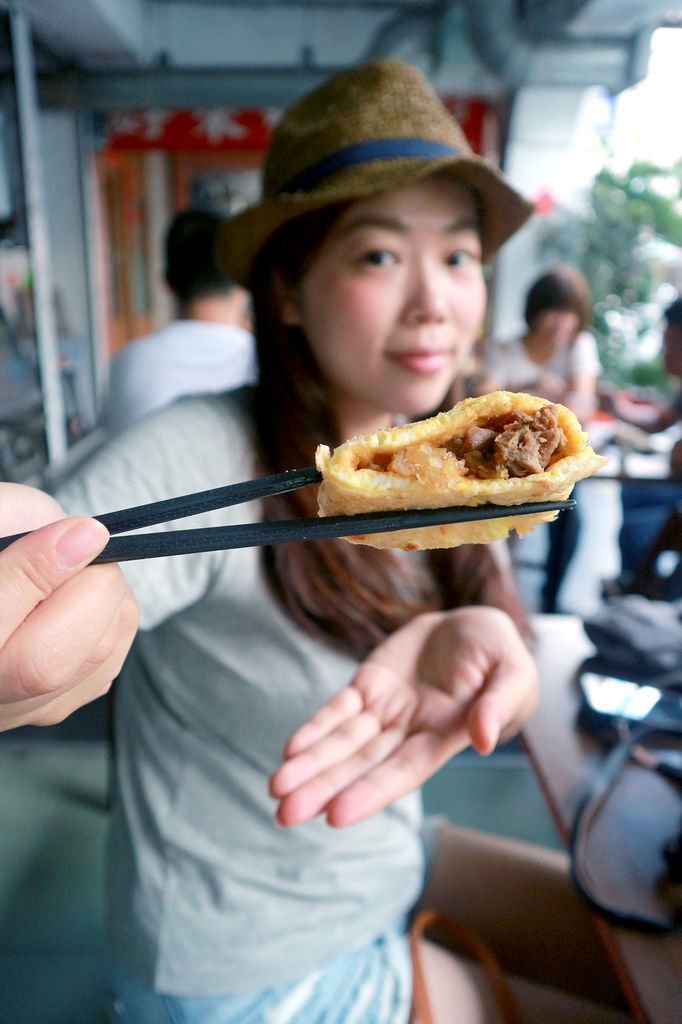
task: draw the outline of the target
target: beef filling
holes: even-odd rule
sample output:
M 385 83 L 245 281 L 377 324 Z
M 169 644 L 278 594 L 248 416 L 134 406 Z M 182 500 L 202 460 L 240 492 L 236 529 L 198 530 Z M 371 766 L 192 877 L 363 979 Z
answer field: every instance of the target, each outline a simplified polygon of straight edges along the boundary
M 533 415 L 522 412 L 515 412 L 506 417 L 500 417 L 472 425 L 463 437 L 452 442 L 448 447 L 467 467 L 472 474 L 483 478 L 500 477 L 521 477 L 544 471 L 552 461 L 561 455 L 567 443 L 563 430 L 559 427 L 555 407 L 545 405 Z

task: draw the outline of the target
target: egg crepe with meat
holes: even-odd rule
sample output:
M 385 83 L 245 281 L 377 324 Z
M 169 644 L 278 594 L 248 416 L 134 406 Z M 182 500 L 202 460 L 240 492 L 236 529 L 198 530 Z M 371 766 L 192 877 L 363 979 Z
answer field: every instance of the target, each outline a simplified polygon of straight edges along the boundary
M 398 510 L 491 504 L 505 505 L 567 500 L 576 482 L 596 472 L 607 460 L 594 452 L 575 414 L 564 406 L 530 394 L 498 391 L 459 402 L 450 411 L 368 435 L 352 438 L 333 450 L 321 444 L 316 451 L 316 465 L 323 477 L 318 500 L 321 516 Z M 466 543 L 486 543 L 507 537 L 513 528 L 521 537 L 541 523 L 555 519 L 557 510 L 455 524 L 348 537 L 349 542 L 410 550 L 451 547 Z

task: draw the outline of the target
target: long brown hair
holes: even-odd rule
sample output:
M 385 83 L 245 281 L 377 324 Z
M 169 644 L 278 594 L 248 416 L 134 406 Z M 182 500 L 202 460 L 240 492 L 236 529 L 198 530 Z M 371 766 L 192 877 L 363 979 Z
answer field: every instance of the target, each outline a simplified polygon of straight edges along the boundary
M 484 545 L 464 546 L 450 550 L 428 552 L 426 558 L 350 544 L 341 540 L 273 546 L 263 552 L 265 572 L 272 590 L 291 618 L 304 630 L 361 658 L 416 614 L 429 610 L 485 604 L 504 608 L 525 630 L 525 616 L 510 573 Z M 280 311 L 283 289 L 296 287 L 345 204 L 307 214 L 286 225 L 271 238 L 255 264 L 251 282 L 260 370 L 255 399 L 256 428 L 261 465 L 264 472 L 275 472 L 311 464 L 318 443 L 334 446 L 342 440 L 325 392 L 324 383 L 302 330 L 283 324 Z M 265 518 L 270 521 L 317 514 L 316 491 L 312 487 L 265 500 Z

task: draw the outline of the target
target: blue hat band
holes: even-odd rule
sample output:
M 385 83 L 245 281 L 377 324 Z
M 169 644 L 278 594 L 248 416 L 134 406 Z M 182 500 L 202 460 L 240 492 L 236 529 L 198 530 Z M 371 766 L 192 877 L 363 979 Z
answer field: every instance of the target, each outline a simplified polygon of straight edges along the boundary
M 278 192 L 279 195 L 306 192 L 333 173 L 349 167 L 377 160 L 389 160 L 403 158 L 436 158 L 461 155 L 457 148 L 440 143 L 418 138 L 388 138 L 361 142 L 342 148 L 313 167 L 305 170 L 286 183 Z

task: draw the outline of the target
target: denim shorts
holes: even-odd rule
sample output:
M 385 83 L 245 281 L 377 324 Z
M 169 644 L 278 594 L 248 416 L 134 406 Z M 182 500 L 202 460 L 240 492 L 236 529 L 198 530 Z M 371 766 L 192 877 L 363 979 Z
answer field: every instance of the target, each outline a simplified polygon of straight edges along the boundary
M 156 992 L 120 967 L 114 967 L 110 1024 L 249 1024 L 408 1024 L 411 1004 L 411 967 L 405 930 L 401 927 L 384 934 L 368 946 L 337 958 L 305 978 L 251 995 L 197 996 L 179 996 Z

